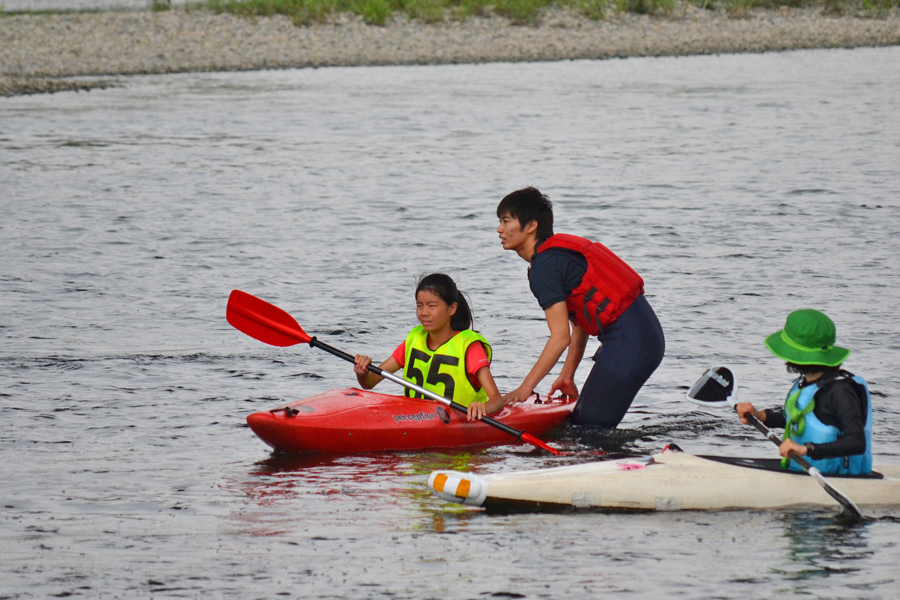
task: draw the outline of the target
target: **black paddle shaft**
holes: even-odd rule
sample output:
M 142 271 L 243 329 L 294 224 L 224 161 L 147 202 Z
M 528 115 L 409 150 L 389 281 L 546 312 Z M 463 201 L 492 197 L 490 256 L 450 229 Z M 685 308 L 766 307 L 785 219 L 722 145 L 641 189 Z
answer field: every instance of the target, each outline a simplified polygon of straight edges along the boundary
M 312 337 L 309 344 L 312 347 L 321 349 L 348 362 L 355 363 L 355 357 L 349 354 L 320 341 L 316 337 Z M 487 416 L 483 416 L 480 420 L 520 440 L 524 432 L 515 429 L 505 424 L 495 420 Z M 448 399 L 442 398 L 448 405 L 452 409 L 464 414 L 468 414 L 467 407 Z M 377 375 L 390 378 L 393 374 L 387 372 L 380 368 L 370 364 L 368 370 Z M 413 389 L 419 387 L 404 381 L 403 383 Z M 437 398 L 441 398 L 438 394 L 433 394 Z M 420 391 L 428 392 L 428 390 L 415 390 Z
M 838 490 L 828 481 L 824 478 L 820 472 L 803 457 L 793 452 L 789 452 L 789 457 L 796 462 L 802 467 L 822 485 L 824 490 L 843 507 L 847 514 L 851 515 L 855 520 L 861 520 L 865 517 L 853 501 Z M 770 430 L 751 413 L 749 412 L 743 416 L 771 441 L 780 447 L 782 442 L 775 433 Z
M 777 445 L 780 446 L 782 442 L 775 433 L 770 430 L 751 413 L 749 412 L 744 415 L 746 419 L 771 441 Z M 805 458 L 799 455 L 794 452 L 790 452 L 790 458 L 796 462 L 806 470 L 808 471 L 812 466 Z

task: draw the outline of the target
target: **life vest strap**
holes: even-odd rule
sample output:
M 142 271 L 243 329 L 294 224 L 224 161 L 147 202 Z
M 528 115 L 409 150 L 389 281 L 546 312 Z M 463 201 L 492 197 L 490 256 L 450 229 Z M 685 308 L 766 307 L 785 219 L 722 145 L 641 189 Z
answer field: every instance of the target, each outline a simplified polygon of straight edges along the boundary
M 598 303 L 595 315 L 591 316 L 589 312 L 588 305 L 589 303 L 599 290 L 597 288 L 592 286 L 584 295 L 583 308 L 584 317 L 587 322 L 595 325 L 601 336 L 603 332 L 603 328 L 600 316 L 603 311 L 604 311 L 611 301 L 608 297 L 604 297 L 602 301 Z

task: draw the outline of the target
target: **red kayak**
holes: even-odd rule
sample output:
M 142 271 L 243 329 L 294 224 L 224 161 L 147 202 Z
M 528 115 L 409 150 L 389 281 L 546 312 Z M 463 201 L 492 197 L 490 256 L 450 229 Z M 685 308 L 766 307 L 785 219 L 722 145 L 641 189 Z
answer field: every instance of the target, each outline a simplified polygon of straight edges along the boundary
M 352 388 L 334 390 L 294 402 L 274 410 L 248 415 L 247 422 L 257 436 L 278 452 L 350 453 L 506 444 L 517 443 L 514 437 L 484 423 L 467 421 L 464 415 L 452 412 L 436 402 L 382 394 Z M 574 407 L 575 401 L 533 396 L 525 402 L 506 407 L 491 417 L 511 427 L 525 431 L 534 436 L 541 436 L 567 419 Z

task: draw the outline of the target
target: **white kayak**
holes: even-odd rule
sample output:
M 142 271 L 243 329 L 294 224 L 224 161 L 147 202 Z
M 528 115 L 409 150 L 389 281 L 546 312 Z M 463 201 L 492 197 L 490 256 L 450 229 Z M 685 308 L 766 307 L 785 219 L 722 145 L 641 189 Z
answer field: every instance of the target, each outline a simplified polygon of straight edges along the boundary
M 615 509 L 658 510 L 663 511 L 682 510 L 771 509 L 793 507 L 839 507 L 835 500 L 827 494 L 815 479 L 805 474 L 781 471 L 778 459 L 750 459 L 698 456 L 676 451 L 665 451 L 650 457 L 636 457 L 545 469 L 485 475 L 452 471 L 435 471 L 429 476 L 428 485 L 437 496 L 446 501 L 485 508 L 596 507 Z M 872 474 L 860 477 L 828 476 L 829 482 L 860 506 L 895 506 L 900 504 L 900 466 L 876 466 Z

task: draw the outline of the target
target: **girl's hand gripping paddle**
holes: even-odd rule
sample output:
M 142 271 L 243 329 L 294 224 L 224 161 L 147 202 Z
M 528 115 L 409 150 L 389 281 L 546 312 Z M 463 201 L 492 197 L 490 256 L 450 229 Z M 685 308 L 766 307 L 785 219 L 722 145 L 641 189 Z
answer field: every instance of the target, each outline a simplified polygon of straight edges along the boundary
M 708 368 L 701 377 L 686 394 L 687 400 L 701 406 L 712 408 L 737 407 L 737 385 L 736 378 L 729 368 L 722 366 Z M 862 512 L 854 502 L 838 490 L 814 467 L 803 457 L 791 451 L 790 458 L 796 462 L 823 487 L 825 491 L 841 505 L 846 513 L 854 519 L 860 520 L 864 518 Z M 752 413 L 746 413 L 745 418 L 770 440 L 778 446 L 782 443 L 781 439 L 761 422 Z
M 285 347 L 301 343 L 307 343 L 351 363 L 355 362 L 354 357 L 316 339 L 306 334 L 293 317 L 283 310 L 261 299 L 239 290 L 233 290 L 229 298 L 226 313 L 227 320 L 232 326 L 258 340 L 271 345 Z M 439 402 L 459 412 L 467 415 L 467 409 L 459 404 L 373 365 L 368 366 L 369 371 L 422 394 L 426 397 Z M 526 432 L 517 430 L 489 417 L 483 416 L 480 421 L 555 455 L 559 456 L 560 452 Z

